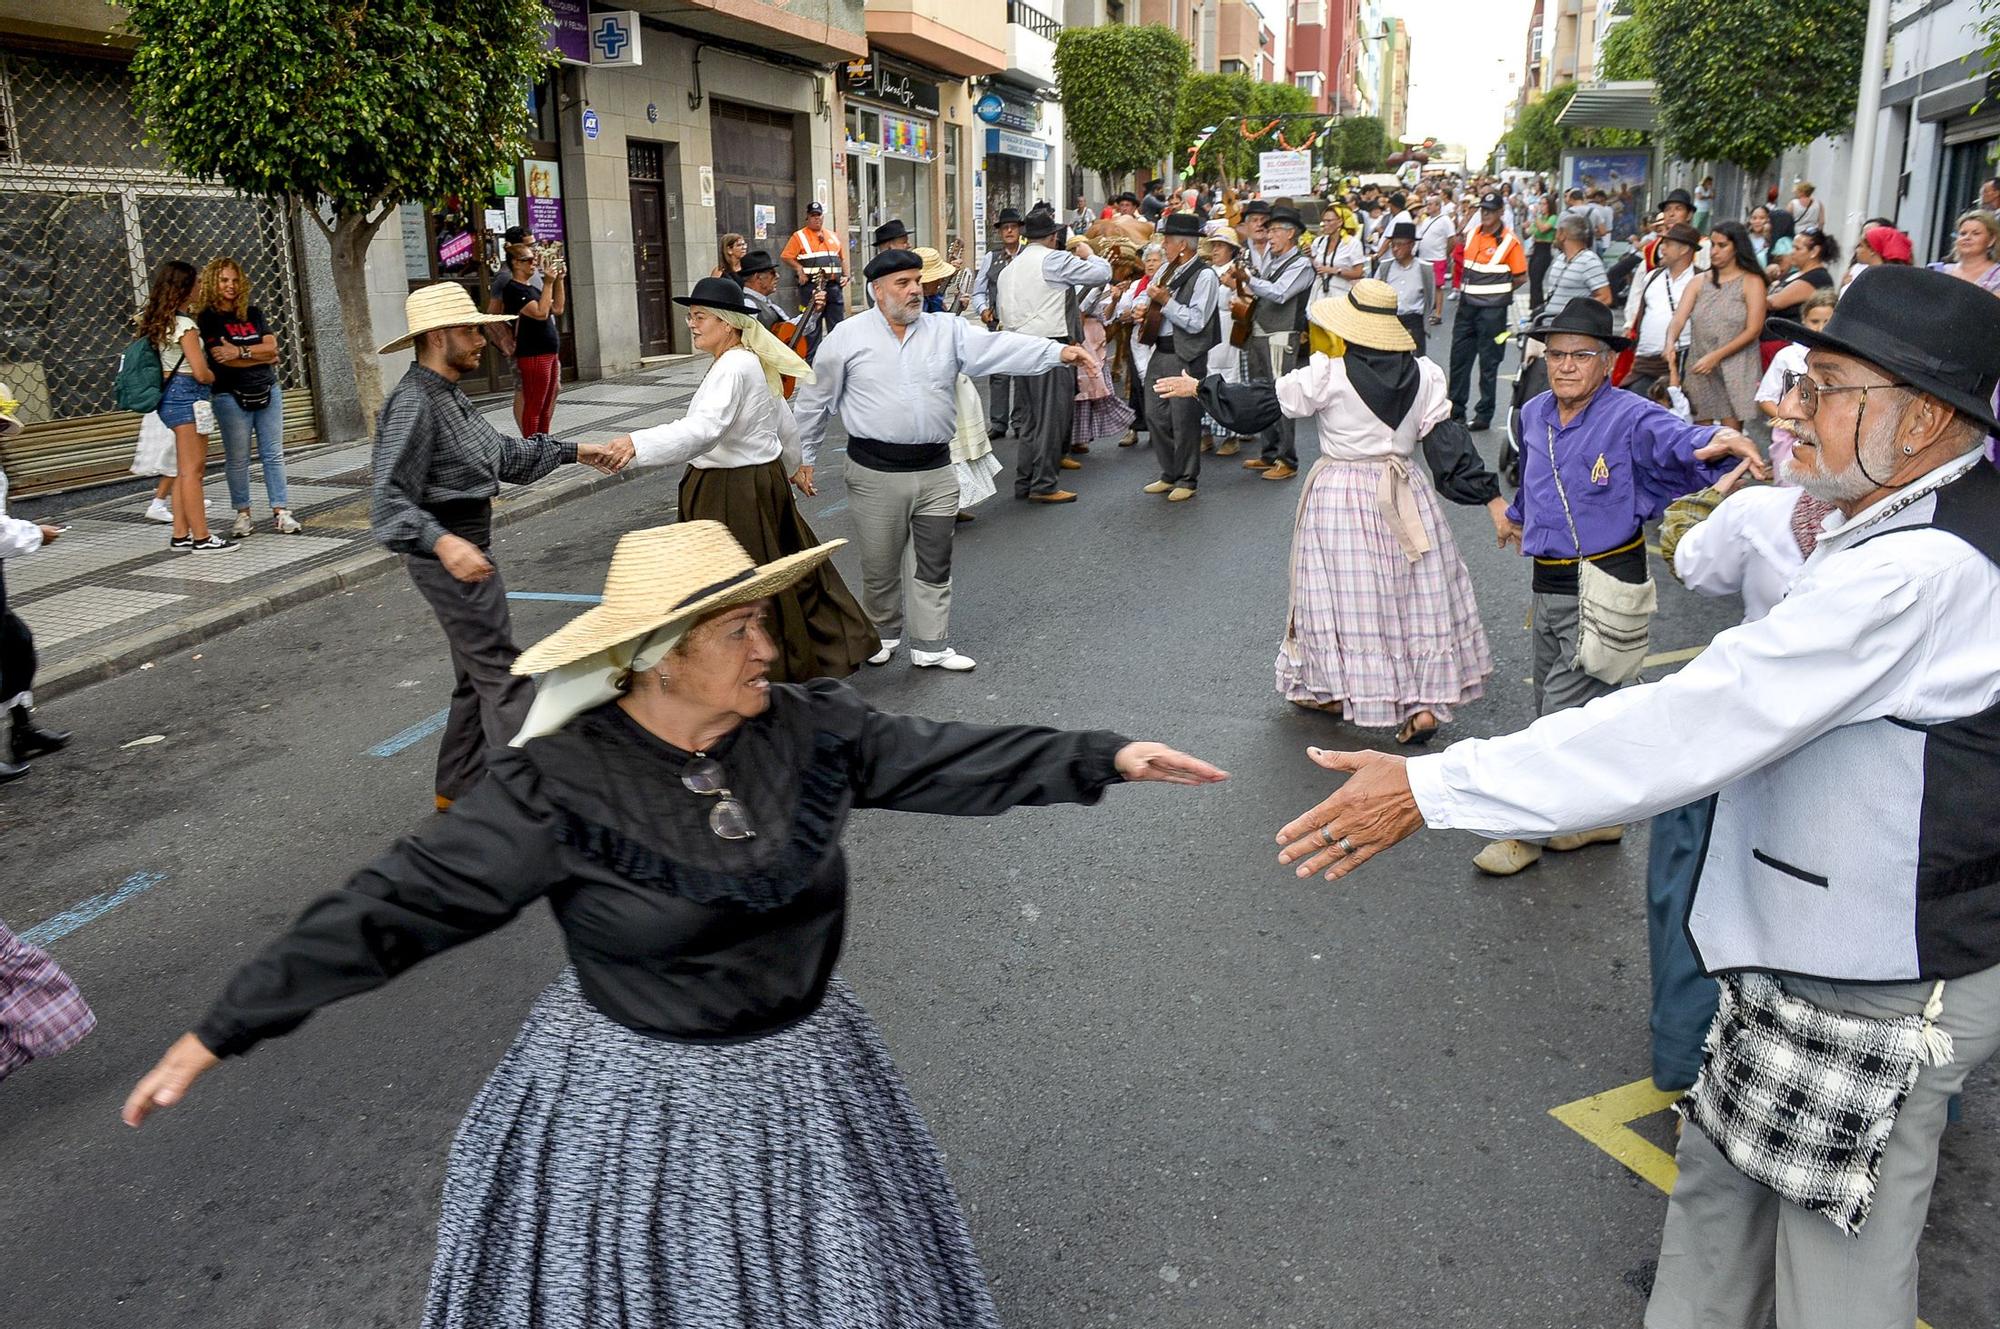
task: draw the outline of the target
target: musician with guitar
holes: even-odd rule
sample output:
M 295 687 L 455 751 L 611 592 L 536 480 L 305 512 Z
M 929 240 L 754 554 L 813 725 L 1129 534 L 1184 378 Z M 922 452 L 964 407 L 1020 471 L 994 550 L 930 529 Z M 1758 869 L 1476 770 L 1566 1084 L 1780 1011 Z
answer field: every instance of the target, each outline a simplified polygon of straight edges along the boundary
M 1270 245 L 1261 264 L 1254 267 L 1246 288 L 1258 301 L 1249 313 L 1248 378 L 1254 382 L 1274 382 L 1295 367 L 1297 340 L 1305 325 L 1305 309 L 1313 295 L 1314 265 L 1297 244 L 1305 228 L 1301 216 L 1289 207 L 1273 211 L 1265 228 Z M 1283 418 L 1259 433 L 1260 456 L 1244 461 L 1244 468 L 1262 472 L 1266 480 L 1286 481 L 1297 474 L 1296 421 Z
M 1192 213 L 1174 213 L 1164 219 L 1161 233 L 1165 256 L 1145 295 L 1137 341 L 1153 349 L 1146 371 L 1145 411 L 1148 431 L 1160 472 L 1158 479 L 1142 488 L 1148 494 L 1165 494 L 1170 502 L 1182 502 L 1195 498 L 1199 479 L 1201 407 L 1195 400 L 1165 398 L 1151 390 L 1160 379 L 1205 369 L 1208 353 L 1220 340 L 1220 284 L 1213 266 L 1198 253 L 1203 223 Z
M 745 256 L 738 273 L 740 284 L 757 320 L 785 346 L 801 358 L 809 360 L 821 331 L 827 297 L 824 289 L 814 288 L 807 309 L 801 313 L 788 316 L 776 299 L 777 263 L 765 250 L 752 250 Z M 782 380 L 782 394 L 788 399 L 795 393 L 797 379 L 786 375 Z

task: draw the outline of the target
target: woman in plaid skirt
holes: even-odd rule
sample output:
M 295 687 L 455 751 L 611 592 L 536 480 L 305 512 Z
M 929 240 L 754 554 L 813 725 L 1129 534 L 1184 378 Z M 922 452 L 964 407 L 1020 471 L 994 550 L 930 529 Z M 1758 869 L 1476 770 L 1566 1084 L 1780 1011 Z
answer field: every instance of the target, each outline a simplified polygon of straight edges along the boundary
M 1451 423 L 1445 376 L 1434 362 L 1414 354 L 1414 342 L 1396 317 L 1396 293 L 1381 281 L 1366 278 L 1341 295 L 1318 300 L 1308 310 L 1314 354 L 1307 365 L 1270 384 L 1225 385 L 1217 375 L 1200 384 L 1187 375 L 1158 385 L 1164 396 L 1200 396 L 1206 410 L 1235 432 L 1250 433 L 1282 416 L 1315 419 L 1321 455 L 1309 474 L 1296 515 L 1287 628 L 1276 666 L 1277 689 L 1296 705 L 1342 715 L 1362 728 L 1397 726 L 1400 743 L 1427 744 L 1459 704 L 1478 698 L 1493 664 L 1470 581 L 1437 498 L 1487 507 L 1503 545 L 1513 534 L 1497 484 L 1460 426 Z M 1436 484 L 1411 462 L 1421 447 Z

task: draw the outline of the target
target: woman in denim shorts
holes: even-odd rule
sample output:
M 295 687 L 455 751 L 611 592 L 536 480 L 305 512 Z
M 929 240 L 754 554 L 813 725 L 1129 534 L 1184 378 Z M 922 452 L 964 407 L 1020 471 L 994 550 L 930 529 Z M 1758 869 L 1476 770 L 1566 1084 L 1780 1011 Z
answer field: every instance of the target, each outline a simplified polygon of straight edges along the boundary
M 151 340 L 160 354 L 165 380 L 157 414 L 175 433 L 177 472 L 175 476 L 171 549 L 214 550 L 233 548 L 236 542 L 213 535 L 208 528 L 203 501 L 203 483 L 209 437 L 214 428 L 210 385 L 214 378 L 196 321 L 185 312 L 193 300 L 197 275 L 194 266 L 180 260 L 166 260 L 155 271 L 147 304 L 135 319 L 141 335 Z

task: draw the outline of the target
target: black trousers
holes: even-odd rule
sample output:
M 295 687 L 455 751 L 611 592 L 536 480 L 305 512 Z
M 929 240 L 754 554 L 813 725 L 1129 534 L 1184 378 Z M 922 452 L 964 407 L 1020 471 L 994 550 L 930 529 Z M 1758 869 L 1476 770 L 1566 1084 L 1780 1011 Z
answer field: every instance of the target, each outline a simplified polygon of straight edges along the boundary
M 1531 296 L 1530 310 L 1540 311 L 1544 302 L 1544 279 L 1553 257 L 1553 247 L 1545 242 L 1535 242 L 1531 248 L 1528 263 L 1528 272 Z
M 4 577 L 4 564 L 0 564 L 0 707 L 17 700 L 28 702 L 37 665 L 37 657 L 32 633 L 25 622 L 8 608 Z
M 410 579 L 434 611 L 447 639 L 454 672 L 454 686 L 437 762 L 435 793 L 454 801 L 468 792 L 484 773 L 488 750 L 505 747 L 524 725 L 536 691 L 531 679 L 510 673 L 520 651 L 513 639 L 504 583 L 497 568 L 484 582 L 468 583 L 455 579 L 435 557 L 410 555 L 404 560 Z
M 1489 426 L 1497 408 L 1497 375 L 1506 347 L 1495 339 L 1506 329 L 1509 305 L 1505 303 L 1490 305 L 1471 305 L 1461 298 L 1453 324 L 1448 380 L 1453 420 L 1466 421 L 1474 362 L 1478 363 L 1480 400 L 1471 420 L 1476 424 Z

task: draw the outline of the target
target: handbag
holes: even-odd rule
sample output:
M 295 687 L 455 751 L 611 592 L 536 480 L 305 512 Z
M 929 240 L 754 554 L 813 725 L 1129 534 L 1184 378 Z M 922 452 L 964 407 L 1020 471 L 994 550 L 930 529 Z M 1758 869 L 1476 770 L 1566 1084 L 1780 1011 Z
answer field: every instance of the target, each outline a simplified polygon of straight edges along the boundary
M 174 433 L 155 411 L 146 413 L 142 418 L 130 471 L 135 476 L 177 476 L 177 459 Z
M 1657 587 L 1650 574 L 1640 583 L 1628 583 L 1602 570 L 1584 554 L 1557 462 L 1553 426 L 1547 432 L 1548 453 L 1553 477 L 1577 554 L 1579 635 L 1575 663 L 1588 675 L 1614 685 L 1629 681 L 1640 672 L 1648 649 L 1650 618 L 1657 609 Z

